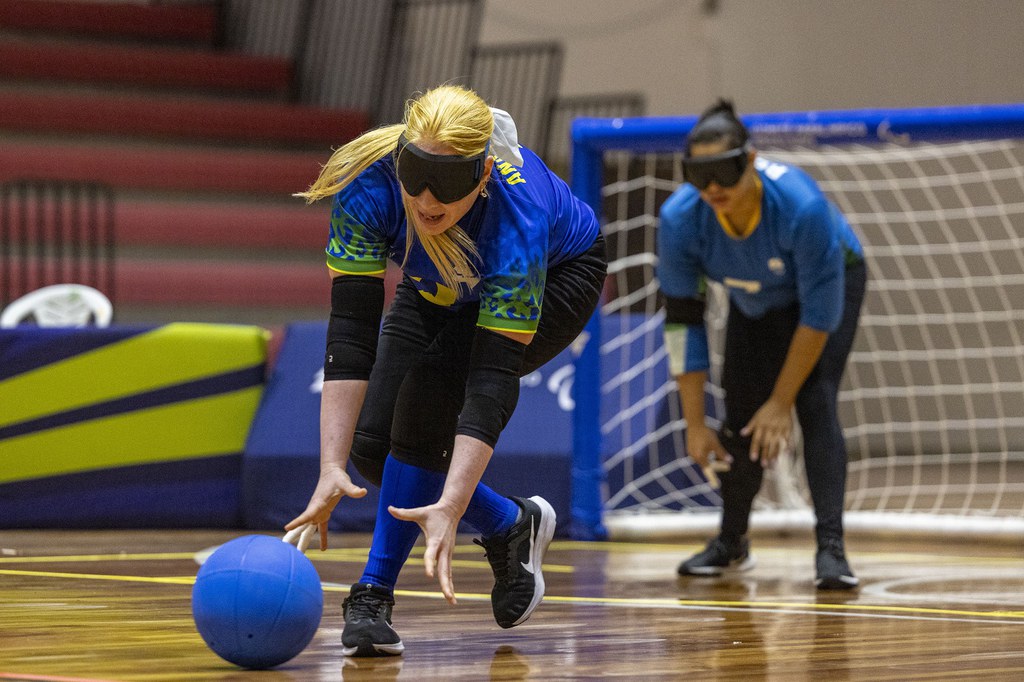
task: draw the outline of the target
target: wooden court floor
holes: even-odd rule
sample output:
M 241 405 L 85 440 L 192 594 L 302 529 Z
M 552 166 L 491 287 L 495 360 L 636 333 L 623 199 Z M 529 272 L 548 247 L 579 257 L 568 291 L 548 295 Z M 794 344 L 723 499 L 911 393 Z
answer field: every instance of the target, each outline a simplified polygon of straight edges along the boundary
M 936 542 L 848 539 L 848 553 L 863 586 L 854 593 L 817 593 L 813 587 L 813 552 L 810 538 L 755 537 L 756 569 L 725 580 L 676 578 L 676 563 L 704 544 L 695 538 L 667 544 L 553 542 L 545 567 L 549 595 L 527 623 L 510 631 L 496 627 L 489 611 L 490 570 L 479 547 L 460 537 L 455 578 L 460 604 L 450 608 L 423 574 L 419 547 L 403 573 L 394 620 L 407 648 L 404 657 L 383 659 L 344 659 L 338 652 L 342 622 L 339 605 L 349 584 L 360 575 L 370 538 L 365 535 L 335 535 L 328 553 L 310 552 L 325 588 L 326 611 L 317 635 L 304 653 L 273 671 L 253 672 L 225 663 L 207 648 L 193 626 L 190 609 L 191 584 L 197 570 L 194 554 L 244 533 L 197 531 L 0 531 L 0 680 L 67 681 L 147 681 L 554 680 L 1024 680 L 1024 547 L 944 539 Z

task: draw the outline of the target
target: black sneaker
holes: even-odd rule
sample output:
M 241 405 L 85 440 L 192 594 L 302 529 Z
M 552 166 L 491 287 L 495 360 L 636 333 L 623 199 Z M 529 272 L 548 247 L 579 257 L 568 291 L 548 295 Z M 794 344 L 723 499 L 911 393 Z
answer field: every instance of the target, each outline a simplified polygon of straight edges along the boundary
M 390 656 L 402 654 L 404 646 L 398 634 L 392 627 L 392 609 L 394 605 L 394 599 L 390 590 L 369 584 L 354 584 L 350 591 L 350 596 L 343 601 L 343 612 L 345 623 L 342 635 L 342 656 Z
M 724 542 L 719 536 L 709 542 L 704 550 L 680 564 L 677 571 L 681 576 L 718 576 L 728 571 L 745 571 L 754 567 L 757 562 L 749 550 L 749 540 L 745 537 L 741 538 L 738 544 L 734 545 Z
M 832 538 L 822 541 L 819 545 L 816 556 L 816 575 L 815 584 L 818 589 L 827 590 L 848 590 L 857 587 L 860 580 L 854 576 L 845 556 L 843 541 L 840 539 Z
M 556 515 L 550 504 L 538 495 L 527 499 L 515 497 L 511 498 L 523 509 L 521 517 L 505 534 L 474 541 L 485 549 L 486 556 L 494 572 L 495 582 L 491 595 L 492 609 L 496 622 L 503 628 L 511 628 L 526 621 L 544 596 L 545 584 L 541 568 L 544 556 L 553 536 L 556 523 Z

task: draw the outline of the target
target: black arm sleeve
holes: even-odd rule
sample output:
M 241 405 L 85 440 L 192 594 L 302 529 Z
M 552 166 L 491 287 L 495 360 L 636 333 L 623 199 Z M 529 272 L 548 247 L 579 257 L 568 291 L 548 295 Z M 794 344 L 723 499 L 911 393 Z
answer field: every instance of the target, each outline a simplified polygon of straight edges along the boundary
M 519 379 L 525 355 L 526 345 L 483 327 L 477 329 L 471 353 L 465 400 L 459 419 L 457 434 L 468 435 L 484 442 L 493 448 L 501 432 L 508 422 L 517 404 L 519 395 Z
M 666 324 L 681 324 L 691 326 L 705 325 L 704 317 L 706 304 L 704 298 L 674 298 L 666 295 Z
M 384 301 L 384 278 L 360 275 L 343 275 L 333 278 L 331 293 L 331 312 L 328 325 L 324 370 L 324 380 L 358 379 L 367 380 L 374 363 Z

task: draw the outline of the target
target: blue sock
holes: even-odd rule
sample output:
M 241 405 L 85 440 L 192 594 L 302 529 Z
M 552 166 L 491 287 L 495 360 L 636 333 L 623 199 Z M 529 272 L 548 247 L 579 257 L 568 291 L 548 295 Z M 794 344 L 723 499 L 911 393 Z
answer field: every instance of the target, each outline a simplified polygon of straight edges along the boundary
M 511 499 L 499 494 L 481 482 L 474 492 L 463 519 L 485 538 L 507 532 L 517 520 L 521 508 Z
M 445 474 L 424 469 L 401 462 L 389 456 L 385 463 L 372 542 L 367 563 L 360 581 L 393 590 L 400 572 L 420 534 L 420 528 L 415 522 L 403 521 L 392 516 L 388 510 L 389 504 L 401 508 L 415 508 L 435 503 L 439 498 L 446 478 Z

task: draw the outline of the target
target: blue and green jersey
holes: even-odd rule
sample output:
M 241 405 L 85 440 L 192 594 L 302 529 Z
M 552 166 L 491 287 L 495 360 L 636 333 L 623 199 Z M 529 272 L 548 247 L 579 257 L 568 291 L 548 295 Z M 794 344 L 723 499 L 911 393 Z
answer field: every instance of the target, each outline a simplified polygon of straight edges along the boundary
M 333 270 L 351 274 L 383 273 L 389 259 L 400 265 L 425 298 L 435 304 L 456 307 L 472 304 L 479 305 L 478 325 L 494 329 L 521 332 L 536 332 L 541 314 L 546 276 L 549 268 L 580 255 L 591 247 L 599 232 L 599 224 L 591 208 L 574 197 L 567 185 L 527 148 L 519 148 L 525 162 L 520 167 L 496 158 L 487 198 L 479 198 L 459 224 L 474 241 L 482 258 L 477 264 L 480 281 L 475 286 L 454 291 L 444 285 L 436 268 L 417 240 L 405 260 L 408 227 L 398 181 L 390 155 L 373 164 L 336 195 L 333 204 L 326 264 Z

